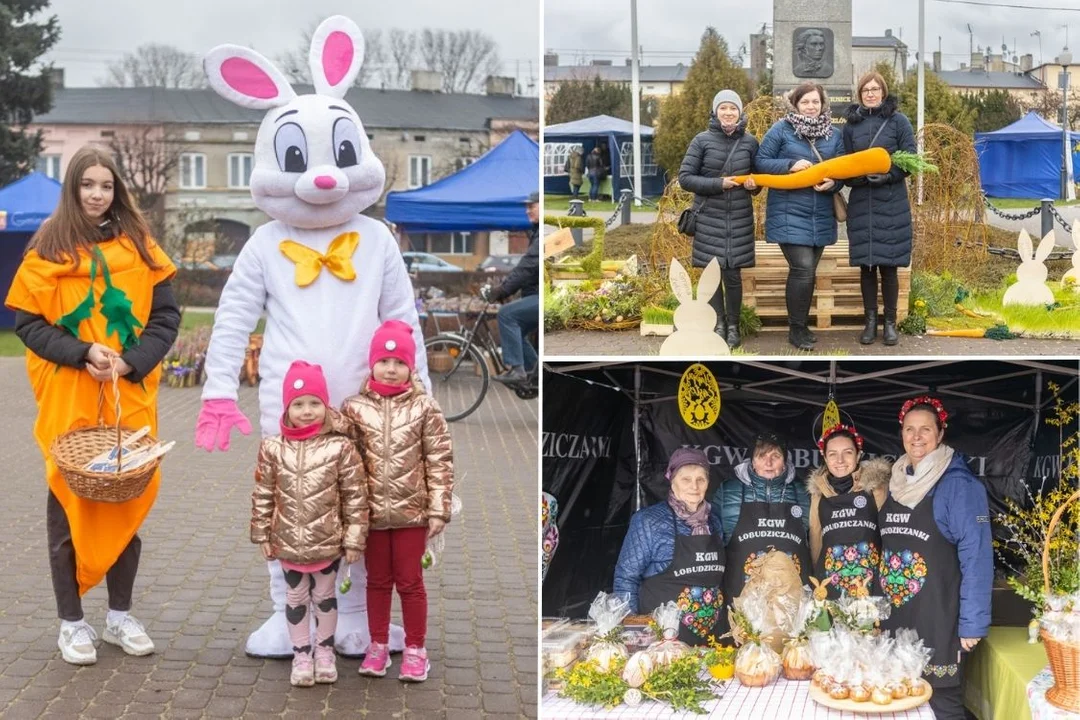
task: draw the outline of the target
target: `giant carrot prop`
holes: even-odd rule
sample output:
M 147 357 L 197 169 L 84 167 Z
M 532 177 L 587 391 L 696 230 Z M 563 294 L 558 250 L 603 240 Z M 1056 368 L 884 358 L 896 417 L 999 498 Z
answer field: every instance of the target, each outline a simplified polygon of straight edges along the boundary
M 835 180 L 843 180 L 871 174 L 887 174 L 894 163 L 908 173 L 929 172 L 937 172 L 938 168 L 926 161 L 923 157 L 913 153 L 898 151 L 890 155 L 884 148 L 876 147 L 867 150 L 837 157 L 816 164 L 806 169 L 784 175 L 758 174 L 735 176 L 731 178 L 734 182 L 741 184 L 751 177 L 759 187 L 789 190 L 809 188 L 819 184 L 827 178 Z

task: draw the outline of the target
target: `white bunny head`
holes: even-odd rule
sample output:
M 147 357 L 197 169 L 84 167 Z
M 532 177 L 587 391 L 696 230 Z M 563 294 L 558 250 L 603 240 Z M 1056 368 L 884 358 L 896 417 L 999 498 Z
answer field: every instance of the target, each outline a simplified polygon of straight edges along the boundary
M 730 355 L 730 350 L 725 341 L 714 332 L 717 318 L 715 310 L 710 306 L 709 301 L 720 287 L 722 273 L 717 259 L 713 258 L 703 271 L 698 284 L 696 298 L 689 274 L 677 259 L 673 259 L 669 268 L 669 276 L 672 292 L 680 303 L 674 314 L 675 332 L 663 342 L 660 355 L 693 356 Z
M 385 183 L 385 169 L 373 152 L 358 113 L 343 99 L 363 63 L 364 40 L 356 24 L 341 15 L 325 19 L 313 34 L 309 59 L 316 94 L 298 96 L 275 65 L 254 50 L 234 45 L 221 45 L 208 52 L 203 62 L 210 86 L 223 97 L 243 107 L 268 110 L 257 133 L 250 191 L 256 206 L 276 220 L 307 229 L 338 226 L 379 200 Z
M 1052 230 L 1040 241 L 1037 250 L 1033 250 L 1032 240 L 1026 230 L 1020 230 L 1017 247 L 1021 262 L 1017 270 L 1017 282 L 1008 288 L 1003 298 L 1003 305 L 1051 305 L 1054 301 L 1053 293 L 1045 283 L 1048 272 L 1044 263 L 1054 247 L 1054 235 Z

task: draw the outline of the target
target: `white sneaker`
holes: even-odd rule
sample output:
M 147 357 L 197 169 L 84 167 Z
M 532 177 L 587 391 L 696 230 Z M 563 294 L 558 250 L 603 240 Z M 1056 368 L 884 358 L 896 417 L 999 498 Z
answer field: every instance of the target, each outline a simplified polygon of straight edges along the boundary
M 128 613 L 119 623 L 113 624 L 106 623 L 106 627 L 103 634 L 103 641 L 121 647 L 125 653 L 135 656 L 144 656 L 153 653 L 155 648 L 153 643 L 146 633 L 141 623 Z
M 97 638 L 97 634 L 88 623 L 84 622 L 61 628 L 58 641 L 58 646 L 65 661 L 75 665 L 90 665 L 96 663 L 97 657 L 94 642 Z

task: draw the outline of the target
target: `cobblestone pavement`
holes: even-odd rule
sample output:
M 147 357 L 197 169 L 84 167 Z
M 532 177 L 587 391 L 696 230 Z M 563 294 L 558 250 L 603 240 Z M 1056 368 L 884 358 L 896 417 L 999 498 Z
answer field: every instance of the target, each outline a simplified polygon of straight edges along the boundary
M 0 716 L 7 720 L 42 717 L 59 718 L 333 717 L 424 718 L 537 717 L 537 401 L 522 401 L 498 386 L 474 415 L 452 425 L 458 475 L 469 473 L 458 489 L 465 509 L 447 531 L 447 550 L 439 566 L 428 573 L 430 680 L 408 687 L 395 679 L 400 656 L 395 656 L 393 675 L 378 681 L 357 676 L 358 661 L 340 659 L 337 685 L 292 689 L 289 684 L 289 661 L 252 659 L 244 655 L 244 640 L 270 613 L 266 566 L 247 537 L 256 438 L 240 438 L 226 454 L 195 451 L 192 440 L 199 399 L 198 389 L 163 389 L 160 396 L 160 436 L 179 443 L 166 459 L 161 493 L 141 532 L 143 547 L 133 612 L 145 625 L 159 652 L 144 658 L 127 657 L 115 646 L 100 644 L 97 665 L 79 668 L 63 663 L 56 645 L 58 624 L 47 564 L 43 462 L 30 433 L 36 410 L 20 358 L 0 358 L 0 396 L 7 400 L 1 424 L 4 516 L 0 534 Z M 106 608 L 104 583 L 83 598 L 87 618 L 101 633 Z M 241 391 L 241 406 L 254 419 L 257 394 L 251 388 Z

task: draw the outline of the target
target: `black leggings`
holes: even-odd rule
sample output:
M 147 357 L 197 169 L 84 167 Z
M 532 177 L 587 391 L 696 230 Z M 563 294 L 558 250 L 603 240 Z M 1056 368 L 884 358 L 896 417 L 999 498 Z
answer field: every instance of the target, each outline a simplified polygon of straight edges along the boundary
M 718 320 L 726 319 L 729 323 L 733 320 L 738 323 L 741 311 L 742 299 L 742 289 L 741 268 L 724 268 L 722 272 L 722 283 L 708 303 L 716 311 Z
M 814 291 L 816 270 L 825 247 L 788 244 L 781 243 L 780 247 L 789 267 L 785 293 L 786 305 L 790 324 L 794 326 L 807 326 Z
M 877 306 L 878 273 L 880 272 L 881 280 L 881 291 L 885 317 L 895 319 L 897 310 L 899 289 L 898 278 L 898 268 L 894 266 L 860 266 L 860 284 L 864 310 L 876 312 Z

